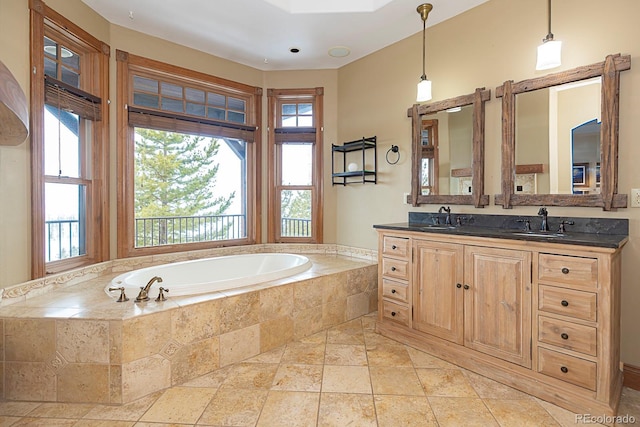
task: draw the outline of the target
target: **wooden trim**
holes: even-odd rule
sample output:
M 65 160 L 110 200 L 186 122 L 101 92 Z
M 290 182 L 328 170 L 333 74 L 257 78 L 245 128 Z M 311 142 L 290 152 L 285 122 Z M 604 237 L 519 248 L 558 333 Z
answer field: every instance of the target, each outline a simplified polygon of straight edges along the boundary
M 640 390 L 640 367 L 628 364 L 624 364 L 623 367 L 624 383 L 622 384 L 626 387 L 631 388 L 635 390 Z
M 485 145 L 485 103 L 490 97 L 490 91 L 484 90 L 484 88 L 477 88 L 473 95 L 473 103 L 474 107 L 473 114 L 473 136 L 472 187 L 472 194 L 474 207 L 481 208 L 488 204 L 488 197 L 484 199 L 484 169 L 485 153 L 484 149 Z
M 627 207 L 627 194 L 617 194 L 618 169 L 619 86 L 620 82 L 619 75 L 621 71 L 629 70 L 631 66 L 630 55 L 613 54 L 607 56 L 604 62 L 578 67 L 574 69 L 518 82 L 508 81 L 496 89 L 496 97 L 502 97 L 502 194 L 495 196 L 494 203 L 503 207 L 544 205 L 551 206 L 568 206 L 601 207 L 606 211 Z M 515 95 L 521 93 L 586 79 L 602 75 L 601 126 L 601 193 L 592 195 L 561 195 L 539 194 L 532 195 L 514 194 L 515 171 Z
M 419 109 L 419 104 L 414 104 L 411 109 L 412 127 L 412 153 L 411 162 L 412 166 L 411 183 L 411 189 L 412 189 L 410 197 L 412 206 L 415 207 L 419 206 L 419 199 L 422 195 L 420 190 L 421 182 L 421 135 L 421 128 L 422 130 L 421 119 L 418 111 Z
M 518 174 L 523 174 L 542 173 L 544 172 L 544 168 L 543 164 L 525 164 L 521 165 L 516 165 L 515 168 L 515 173 Z

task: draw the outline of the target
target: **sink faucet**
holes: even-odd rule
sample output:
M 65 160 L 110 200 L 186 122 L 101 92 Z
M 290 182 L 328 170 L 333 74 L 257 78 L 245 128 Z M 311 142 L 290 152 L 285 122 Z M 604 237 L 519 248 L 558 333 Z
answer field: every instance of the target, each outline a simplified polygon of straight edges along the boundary
M 140 287 L 140 291 L 138 295 L 135 300 L 136 302 L 140 302 L 147 301 L 150 299 L 148 294 L 152 284 L 156 282 L 160 283 L 164 282 L 160 276 L 153 276 L 146 285 L 145 287 Z
M 450 217 L 451 208 L 449 207 L 441 206 L 439 209 L 438 213 L 442 214 L 440 213 L 446 212 L 445 223 L 445 225 L 451 225 L 451 215 Z
M 538 215 L 542 217 L 542 223 L 541 221 L 540 231 L 549 231 L 548 223 L 547 220 L 548 212 L 546 208 L 545 207 L 541 207 L 538 212 Z

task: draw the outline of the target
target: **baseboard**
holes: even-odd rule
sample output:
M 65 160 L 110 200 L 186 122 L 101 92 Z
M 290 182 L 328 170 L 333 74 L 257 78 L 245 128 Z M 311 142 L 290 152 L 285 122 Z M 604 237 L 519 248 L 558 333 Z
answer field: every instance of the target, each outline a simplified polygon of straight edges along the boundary
M 640 390 L 640 367 L 627 364 L 624 364 L 623 368 L 624 380 L 623 386 L 636 390 Z

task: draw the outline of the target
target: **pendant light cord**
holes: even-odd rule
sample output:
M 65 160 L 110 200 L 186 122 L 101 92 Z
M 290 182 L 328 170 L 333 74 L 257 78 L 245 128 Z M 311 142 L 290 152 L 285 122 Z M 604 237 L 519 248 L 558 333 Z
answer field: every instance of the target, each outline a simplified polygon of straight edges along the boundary
M 545 41 L 553 40 L 554 37 L 551 28 L 551 0 L 548 0 L 548 33 L 544 40 Z
M 421 78 L 423 80 L 427 80 L 425 68 L 426 54 L 425 52 L 426 48 L 426 19 L 423 19 L 423 39 L 422 60 L 422 70 L 423 72 Z

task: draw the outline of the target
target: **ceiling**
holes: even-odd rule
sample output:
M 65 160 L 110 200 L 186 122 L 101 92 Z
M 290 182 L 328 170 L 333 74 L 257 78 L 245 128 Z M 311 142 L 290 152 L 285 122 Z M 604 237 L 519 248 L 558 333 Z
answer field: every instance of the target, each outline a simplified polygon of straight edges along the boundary
M 112 23 L 196 49 L 213 55 L 262 70 L 335 69 L 421 31 L 422 21 L 416 10 L 419 0 L 290 0 L 82 0 L 91 8 Z M 430 0 L 434 7 L 427 20 L 427 27 L 432 26 L 489 0 Z M 332 57 L 327 52 L 334 47 L 347 47 L 350 53 L 343 57 Z M 299 53 L 291 53 L 290 48 L 299 48 Z

